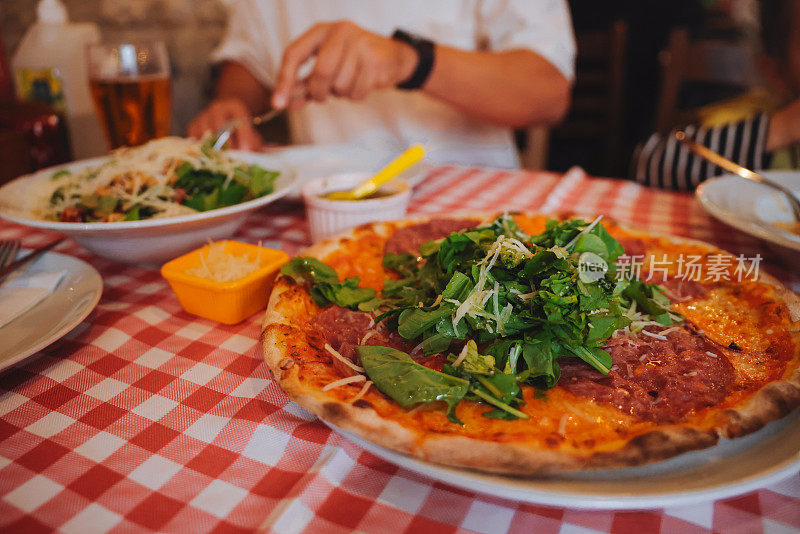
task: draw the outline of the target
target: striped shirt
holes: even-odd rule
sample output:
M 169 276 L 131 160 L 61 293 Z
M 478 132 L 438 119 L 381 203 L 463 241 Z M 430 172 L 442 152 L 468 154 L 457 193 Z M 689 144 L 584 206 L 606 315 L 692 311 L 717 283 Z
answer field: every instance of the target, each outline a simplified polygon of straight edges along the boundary
M 656 133 L 635 149 L 631 164 L 631 174 L 637 182 L 654 188 L 687 191 L 694 190 L 703 180 L 726 173 L 723 169 L 690 152 L 689 149 L 679 143 L 672 132 L 666 136 Z M 765 149 L 770 115 L 760 114 L 745 120 L 715 127 L 707 127 L 687 126 L 684 130 L 687 137 L 736 162 L 745 167 L 756 170 L 768 167 L 770 157 Z

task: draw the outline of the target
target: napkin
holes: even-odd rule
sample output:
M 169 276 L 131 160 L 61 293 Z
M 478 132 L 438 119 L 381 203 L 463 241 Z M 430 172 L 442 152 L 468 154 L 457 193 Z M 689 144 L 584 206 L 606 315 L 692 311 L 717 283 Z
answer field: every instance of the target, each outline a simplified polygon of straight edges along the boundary
M 33 307 L 53 292 L 64 276 L 65 271 L 45 271 L 27 274 L 24 272 L 9 280 L 0 287 L 0 328 Z

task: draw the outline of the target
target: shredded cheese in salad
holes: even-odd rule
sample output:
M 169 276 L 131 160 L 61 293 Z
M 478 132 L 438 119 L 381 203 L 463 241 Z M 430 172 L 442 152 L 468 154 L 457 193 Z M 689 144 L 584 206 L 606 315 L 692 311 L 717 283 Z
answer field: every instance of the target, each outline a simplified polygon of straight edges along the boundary
M 67 170 L 56 171 L 49 181 L 42 186 L 40 208 L 42 218 L 67 222 L 113 222 L 177 216 L 236 204 L 271 192 L 278 173 L 232 159 L 225 152 L 212 149 L 208 142 L 176 137 L 164 137 L 136 147 L 124 147 L 113 151 L 106 163 L 74 173 Z

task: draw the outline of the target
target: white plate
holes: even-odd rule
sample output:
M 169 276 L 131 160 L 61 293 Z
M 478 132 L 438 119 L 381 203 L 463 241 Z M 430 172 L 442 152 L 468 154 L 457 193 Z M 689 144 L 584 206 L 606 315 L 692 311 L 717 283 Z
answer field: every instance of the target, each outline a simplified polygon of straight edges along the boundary
M 695 504 L 701 501 L 720 499 L 747 492 L 781 480 L 800 469 L 800 411 L 796 411 L 788 417 L 772 423 L 760 431 L 743 438 L 731 440 L 724 439 L 714 448 L 689 453 L 664 461 L 644 466 L 612 470 L 592 471 L 543 477 L 519 478 L 484 473 L 430 463 L 390 450 L 329 424 L 333 429 L 373 454 L 407 469 L 461 488 L 509 499 L 553 506 L 598 509 L 650 509 L 678 505 Z
M 277 149 L 269 154 L 294 169 L 297 176 L 296 180 L 297 188 L 291 194 L 299 198 L 299 192 L 304 184 L 315 178 L 329 176 L 342 173 L 367 172 L 376 172 L 391 161 L 398 153 L 367 149 L 354 145 L 297 145 L 289 147 Z M 414 187 L 424 179 L 434 166 L 423 161 L 398 176 Z
M 231 151 L 230 156 L 237 160 L 259 165 L 265 169 L 278 170 L 282 173 L 277 179 L 273 193 L 242 203 L 209 211 L 174 217 L 107 223 L 69 223 L 37 219 L 34 211 L 37 198 L 30 192 L 36 190 L 38 184 L 48 181 L 55 170 L 62 168 L 77 172 L 88 167 L 97 166 L 108 159 L 105 157 L 79 161 L 67 165 L 46 169 L 16 179 L 0 188 L 0 216 L 19 224 L 61 232 L 71 237 L 93 253 L 118 261 L 137 263 L 159 263 L 174 258 L 203 244 L 209 239 L 215 240 L 230 237 L 241 225 L 249 213 L 289 193 L 295 185 L 295 171 L 285 161 L 266 154 Z
M 792 222 L 793 218 L 789 203 L 782 194 L 758 183 L 733 175 L 725 175 L 707 180 L 696 189 L 696 197 L 707 212 L 721 221 L 738 229 L 782 248 L 787 258 L 797 259 L 800 248 L 800 235 L 785 231 L 775 226 L 774 222 Z M 800 196 L 800 171 L 766 171 L 763 175 L 783 185 Z
M 48 251 L 26 268 L 29 273 L 44 271 L 66 271 L 65 275 L 56 288 L 53 293 L 29 310 L 0 328 L 0 370 L 7 368 L 36 353 L 62 337 L 83 321 L 96 306 L 102 294 L 102 280 L 98 272 L 88 264 L 74 257 Z

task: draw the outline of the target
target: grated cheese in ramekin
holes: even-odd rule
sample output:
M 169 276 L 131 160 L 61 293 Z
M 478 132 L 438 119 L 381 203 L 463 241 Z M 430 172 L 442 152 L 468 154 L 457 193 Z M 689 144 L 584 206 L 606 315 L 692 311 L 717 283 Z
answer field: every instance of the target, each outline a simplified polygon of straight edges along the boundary
M 207 255 L 200 254 L 201 264 L 186 270 L 187 274 L 218 282 L 230 282 L 243 278 L 259 269 L 262 247 L 259 241 L 258 253 L 254 259 L 251 255 L 238 256 L 226 251 L 227 241 L 209 243 Z

